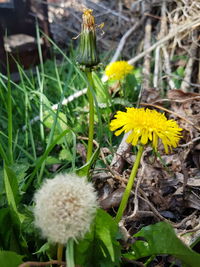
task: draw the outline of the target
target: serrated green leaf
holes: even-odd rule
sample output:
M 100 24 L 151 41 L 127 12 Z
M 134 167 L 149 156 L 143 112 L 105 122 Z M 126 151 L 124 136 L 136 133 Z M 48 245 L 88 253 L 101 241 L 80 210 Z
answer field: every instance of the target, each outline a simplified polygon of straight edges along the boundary
M 70 151 L 69 150 L 64 148 L 64 149 L 61 150 L 59 154 L 59 160 L 63 160 L 72 161 L 73 157 Z
M 22 263 L 24 262 L 22 260 L 23 256 L 19 255 L 14 252 L 10 251 L 0 251 L 0 266 L 3 267 L 17 267 Z
M 24 220 L 24 216 L 18 212 L 17 208 L 17 204 L 19 200 L 19 195 L 17 178 L 13 171 L 7 166 L 5 164 L 4 169 L 4 183 L 7 200 L 8 204 L 11 208 L 11 213 L 13 213 L 13 217 L 17 216 L 20 222 L 21 222 Z
M 116 239 L 118 232 L 118 227 L 112 217 L 103 210 L 99 209 L 96 215 L 96 217 L 89 233 L 87 233 L 83 240 L 78 243 L 75 247 L 75 255 L 76 263 L 81 266 L 86 267 L 115 267 L 119 266 L 121 253 L 120 250 L 120 244 Z
M 138 233 L 133 236 L 136 237 L 141 237 L 145 239 L 145 241 L 140 240 L 135 242 L 132 246 L 132 252 L 122 255 L 126 258 L 134 260 L 145 257 L 153 255 L 161 255 L 163 254 L 172 255 L 183 262 L 188 267 L 196 267 L 200 266 L 200 255 L 192 250 L 183 243 L 176 235 L 171 225 L 164 222 L 161 222 L 154 225 L 147 226 L 141 229 Z
M 10 167 L 15 174 L 16 175 L 18 184 L 20 184 L 24 179 L 27 174 L 26 173 L 27 169 L 28 171 L 29 165 L 28 163 L 24 163 L 20 164 L 15 163 Z
M 118 226 L 110 215 L 103 210 L 99 209 L 98 214 L 95 221 L 96 232 L 96 236 L 103 242 L 105 246 L 108 251 L 111 258 L 112 262 L 115 262 L 116 257 L 118 257 L 120 253 L 119 250 L 116 256 L 116 254 L 115 248 L 120 245 L 119 244 L 116 240 L 116 238 L 118 230 Z
M 57 133 L 57 134 L 67 129 L 68 129 L 67 123 L 67 119 L 65 114 L 61 112 L 58 113 L 57 123 L 55 129 L 55 133 Z M 46 110 L 45 115 L 46 115 L 44 120 L 44 124 L 47 128 L 51 129 L 53 125 L 54 121 L 56 117 L 56 113 L 55 115 L 47 111 Z
M 1 242 L 0 245 L 3 249 L 10 250 L 14 251 L 18 253 L 22 251 L 27 251 L 27 246 L 26 242 L 23 237 L 21 231 L 21 225 L 19 219 L 17 215 L 13 210 L 12 207 L 8 207 L 10 208 L 4 208 L 0 209 L 0 226 L 1 224 L 0 231 L 0 238 Z
M 62 162 L 57 158 L 52 156 L 48 156 L 46 160 L 46 165 L 49 165 L 58 164 Z
M 7 197 L 8 203 L 11 204 L 14 210 L 17 210 L 16 206 L 19 201 L 20 197 L 18 187 L 19 187 L 17 178 L 15 174 L 12 170 L 11 168 L 6 165 L 5 164 L 3 172 L 4 180 L 4 185 Z

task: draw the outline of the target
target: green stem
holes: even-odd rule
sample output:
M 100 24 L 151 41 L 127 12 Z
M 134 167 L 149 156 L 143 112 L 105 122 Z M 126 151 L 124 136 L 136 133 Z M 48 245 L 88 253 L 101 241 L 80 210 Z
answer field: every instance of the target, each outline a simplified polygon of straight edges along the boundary
M 0 154 L 3 160 L 5 161 L 6 165 L 9 165 L 9 160 L 5 151 L 3 148 L 2 144 L 1 143 L 1 139 L 0 141 Z
M 66 257 L 67 267 L 75 267 L 74 258 L 74 243 L 73 239 L 69 239 L 67 245 L 66 253 Z
M 87 156 L 86 161 L 87 163 L 90 159 L 92 155 L 93 145 L 94 127 L 94 101 L 92 93 L 92 88 L 93 90 L 94 86 L 92 75 L 92 71 L 91 70 L 87 70 L 86 73 L 88 81 L 88 88 L 87 92 L 89 104 L 89 135 L 87 151 Z
M 128 182 L 128 183 L 125 190 L 119 207 L 115 220 L 118 224 L 121 219 L 123 215 L 123 213 L 127 205 L 128 200 L 133 186 L 134 180 L 136 176 L 140 162 L 142 154 L 143 154 L 144 146 L 140 145 L 139 148 L 136 158 L 135 162 L 132 169 Z
M 10 73 L 9 69 L 8 56 L 7 58 L 7 66 L 8 78 L 7 91 L 8 89 L 7 98 L 7 104 L 8 122 L 8 151 L 10 164 L 14 163 L 13 162 L 13 148 L 12 144 L 13 140 L 13 135 L 12 130 L 13 132 L 12 117 L 12 97 L 11 90 Z

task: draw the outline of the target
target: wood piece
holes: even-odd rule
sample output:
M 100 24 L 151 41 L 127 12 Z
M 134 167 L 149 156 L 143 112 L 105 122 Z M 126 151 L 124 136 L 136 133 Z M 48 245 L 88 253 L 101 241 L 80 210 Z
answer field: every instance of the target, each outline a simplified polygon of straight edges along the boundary
M 195 31 L 193 36 L 194 40 L 192 43 L 189 53 L 189 57 L 185 70 L 185 75 L 184 79 L 181 84 L 181 90 L 185 92 L 192 91 L 190 90 L 189 90 L 191 86 L 190 85 L 192 75 L 193 71 L 193 66 L 195 59 L 198 47 L 198 43 L 197 45 L 198 40 L 198 36 L 197 31 Z
M 121 173 L 123 169 L 125 163 L 124 156 L 127 153 L 131 151 L 131 149 L 132 145 L 127 143 L 126 140 L 129 134 L 130 133 L 125 133 L 121 142 L 112 160 L 111 164 L 111 168 L 114 168 L 115 171 L 119 173 Z
M 149 53 L 147 53 L 144 58 L 143 69 L 143 86 L 144 90 L 148 90 L 151 86 L 151 54 Z M 149 17 L 146 22 L 145 29 L 144 46 L 144 50 L 147 50 L 151 45 L 151 37 L 152 25 L 151 20 Z M 144 99 L 143 100 L 144 102 Z
M 160 85 L 159 79 L 160 77 L 161 61 L 160 63 L 161 58 L 160 51 L 161 50 L 159 46 L 155 49 L 155 59 L 154 70 L 153 83 L 153 87 L 157 90 L 159 89 Z
M 164 63 L 165 71 L 167 74 L 167 78 L 169 85 L 170 89 L 175 89 L 175 85 L 172 79 L 171 78 L 171 68 L 169 56 L 167 49 L 168 42 L 167 42 L 161 46 L 163 54 L 164 59 Z M 166 35 L 168 31 L 167 20 L 167 15 L 166 17 L 167 12 L 166 1 L 164 1 L 162 2 L 161 13 L 162 14 L 161 23 L 160 38 L 162 38 Z

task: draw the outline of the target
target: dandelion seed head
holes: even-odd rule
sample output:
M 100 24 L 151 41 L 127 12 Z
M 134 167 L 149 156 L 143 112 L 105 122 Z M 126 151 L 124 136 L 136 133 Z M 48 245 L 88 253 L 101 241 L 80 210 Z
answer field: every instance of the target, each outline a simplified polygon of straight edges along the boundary
M 42 233 L 43 237 L 48 238 L 48 240 L 54 243 L 66 244 L 69 238 L 71 238 L 75 240 L 84 237 L 85 233 L 89 230 L 92 221 L 95 215 L 97 206 L 97 197 L 92 184 L 87 182 L 85 178 L 81 177 L 81 178 L 74 174 L 59 174 L 53 179 L 46 179 L 43 185 L 36 193 L 34 197 L 36 205 L 34 209 L 35 221 L 36 227 L 40 228 Z

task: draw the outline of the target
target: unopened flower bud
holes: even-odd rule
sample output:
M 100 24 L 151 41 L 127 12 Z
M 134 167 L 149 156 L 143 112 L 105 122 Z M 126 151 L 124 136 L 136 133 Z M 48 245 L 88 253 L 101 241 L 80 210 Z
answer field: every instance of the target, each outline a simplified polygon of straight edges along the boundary
M 83 12 L 82 19 L 82 28 L 80 36 L 80 41 L 78 55 L 77 60 L 79 64 L 90 68 L 91 67 L 98 65 L 99 62 L 99 58 L 97 52 L 96 39 L 95 20 L 91 9 L 87 9 Z

